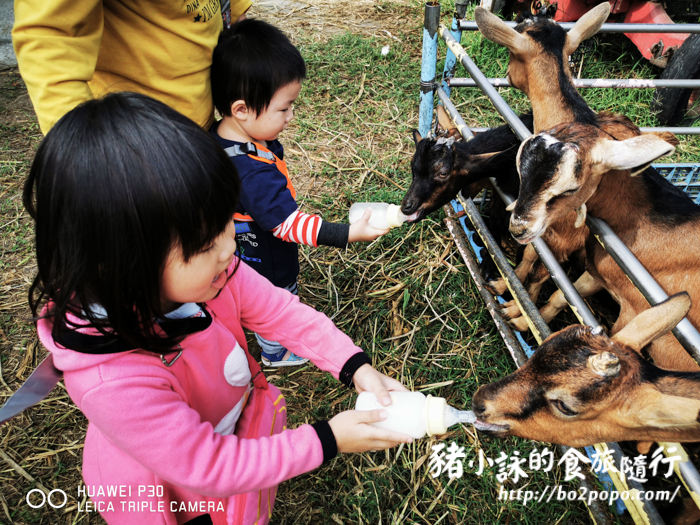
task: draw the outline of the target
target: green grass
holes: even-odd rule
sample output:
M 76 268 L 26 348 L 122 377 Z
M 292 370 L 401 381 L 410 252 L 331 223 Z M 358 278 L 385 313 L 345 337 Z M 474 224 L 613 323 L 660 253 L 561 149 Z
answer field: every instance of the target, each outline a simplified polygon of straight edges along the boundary
M 465 269 L 452 247 L 439 213 L 416 225 L 395 230 L 369 246 L 352 246 L 344 253 L 329 249 L 306 249 L 308 263 L 302 270 L 301 297 L 333 317 L 340 327 L 371 354 L 377 367 L 414 388 L 450 381 L 449 386 L 428 389 L 431 394 L 445 396 L 454 406 L 467 407 L 476 388 L 514 369 Z M 403 34 L 401 49 L 394 44 L 388 58 L 380 55 L 381 41 L 347 34 L 324 43 L 301 46 L 310 73 L 298 105 L 294 140 L 302 142 L 309 132 L 349 134 L 354 151 L 354 162 L 385 174 L 384 178 L 370 171 L 357 188 L 355 178 L 334 173 L 323 181 L 325 189 L 344 188 L 339 196 L 332 193 L 306 200 L 305 206 L 332 220 L 345 220 L 348 206 L 358 200 L 400 201 L 404 192 L 387 180 L 407 188 L 410 176 L 411 129 L 416 126 L 417 72 L 415 49 L 420 48 L 420 30 Z M 427 459 L 436 440 L 424 440 L 398 450 L 336 459 L 327 467 L 282 485 L 278 510 L 282 522 L 299 515 L 335 516 L 342 522 L 477 523 L 508 520 L 526 523 L 554 523 L 563 517 L 568 521 L 585 521 L 586 512 L 581 506 L 558 504 L 531 505 L 525 518 L 518 502 L 497 502 L 498 484 L 492 470 L 478 476 L 466 466 L 480 451 L 493 458 L 518 451 L 526 458 L 535 445 L 523 440 L 482 440 L 470 428 L 453 431 L 444 442 L 454 442 L 466 449 L 465 475 L 450 482 L 446 475 L 434 479 L 429 475 Z M 354 396 L 338 391 L 335 383 L 318 378 L 324 388 L 313 385 L 314 397 L 330 389 L 332 399 L 341 399 L 333 412 L 323 405 L 304 411 L 300 410 L 309 394 L 298 395 L 303 401 L 295 408 L 295 394 L 290 392 L 290 419 L 297 424 L 353 407 Z M 557 475 L 536 473 L 526 484 L 540 486 L 556 483 Z M 371 71 L 358 104 L 346 104 L 359 96 L 362 74 Z M 398 285 L 402 286 L 387 297 L 378 297 L 372 292 Z M 391 126 L 380 126 L 381 121 L 401 114 Z M 325 482 L 333 489 L 315 497 Z M 361 139 L 371 134 L 371 145 Z M 328 177 L 324 166 L 319 177 Z M 338 313 L 337 295 L 343 307 Z M 391 278 L 382 283 L 382 274 Z M 314 77 L 325 79 L 315 84 Z

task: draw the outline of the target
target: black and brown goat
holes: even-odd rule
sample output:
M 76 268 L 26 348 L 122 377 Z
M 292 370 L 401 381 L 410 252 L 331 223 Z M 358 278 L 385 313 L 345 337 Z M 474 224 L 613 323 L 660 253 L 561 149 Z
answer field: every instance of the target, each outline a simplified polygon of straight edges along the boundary
M 674 150 L 675 138 L 671 133 L 656 134 L 648 133 L 620 141 L 612 139 L 597 127 L 580 124 L 563 124 L 548 132 L 540 133 L 523 142 L 518 154 L 518 167 L 521 177 L 521 187 L 511 218 L 511 232 L 519 242 L 524 243 L 541 234 L 573 209 L 585 208 L 591 214 L 605 221 L 652 275 L 668 294 L 687 291 L 695 302 L 688 317 L 695 326 L 700 326 L 700 208 L 682 191 L 651 169 L 645 169 L 653 160 Z M 599 287 L 604 287 L 620 306 L 620 313 L 612 329 L 615 334 L 636 315 L 648 307 L 648 303 L 612 258 L 592 237 L 586 245 L 586 268 Z M 657 365 L 670 370 L 688 370 L 698 367 L 672 335 L 668 334 L 652 344 L 648 352 Z
M 478 418 L 475 425 L 478 429 L 500 437 L 511 435 L 547 442 L 579 447 L 601 442 L 630 440 L 687 442 L 700 440 L 700 372 L 679 372 L 660 369 L 641 357 L 640 350 L 650 342 L 672 329 L 688 310 L 691 303 L 687 294 L 678 294 L 665 302 L 643 312 L 634 318 L 621 330 L 611 337 L 581 325 L 570 326 L 550 336 L 521 368 L 501 380 L 479 388 L 472 401 L 472 408 Z
M 526 93 L 532 105 L 535 133 L 563 122 L 597 123 L 597 115 L 589 107 L 573 85 L 567 59 L 577 49 L 581 42 L 598 32 L 610 13 L 610 3 L 603 2 L 583 15 L 568 32 L 555 22 L 543 16 L 536 16 L 525 19 L 513 29 L 494 14 L 481 7 L 475 9 L 475 18 L 480 32 L 488 39 L 509 48 L 510 56 L 507 74 L 510 84 Z
M 595 113 L 586 103 L 572 83 L 568 59 L 582 41 L 596 33 L 609 15 L 610 7 L 609 2 L 603 2 L 583 15 L 568 33 L 555 22 L 539 15 L 525 20 L 512 29 L 496 16 L 482 8 L 476 8 L 475 15 L 478 27 L 485 37 L 508 48 L 510 52 L 508 75 L 511 84 L 528 94 L 532 107 L 535 133 L 564 122 L 576 122 L 598 127 L 612 138 L 625 139 L 639 135 L 639 130 L 625 117 L 606 112 Z M 560 262 L 576 253 L 580 257 L 584 256 L 584 245 L 590 233 L 584 223 L 585 207 L 574 210 L 569 208 L 567 216 L 560 216 L 557 221 L 553 221 L 543 238 L 553 250 Z M 561 292 L 556 292 L 540 310 L 545 321 L 551 320 L 565 305 Z M 505 304 L 504 314 L 512 326 L 524 330 L 527 325 L 516 303 Z M 599 283 L 590 275 L 585 273 L 573 284 L 580 294 L 589 295 L 600 289 Z M 527 245 L 524 254 L 524 259 L 536 260 L 533 246 Z
M 520 142 L 509 126 L 505 125 L 484 132 L 467 141 L 456 139 L 456 128 L 451 128 L 446 113 L 441 113 L 438 106 L 438 117 L 447 135 L 436 138 L 422 138 L 416 130 L 413 135 L 416 150 L 411 161 L 412 181 L 402 201 L 401 210 L 411 222 L 419 221 L 456 197 L 459 192 L 468 197 L 473 197 L 488 185 L 488 177 L 494 177 L 505 192 L 517 196 L 519 181 L 514 162 Z M 508 241 L 517 248 L 508 231 L 509 214 L 501 200 L 495 197 L 488 212 L 488 227 L 498 241 Z M 482 271 L 486 279 L 499 277 L 497 271 L 488 258 L 482 265 Z M 526 126 L 532 127 L 532 115 L 521 115 Z M 521 280 L 527 280 L 524 274 Z

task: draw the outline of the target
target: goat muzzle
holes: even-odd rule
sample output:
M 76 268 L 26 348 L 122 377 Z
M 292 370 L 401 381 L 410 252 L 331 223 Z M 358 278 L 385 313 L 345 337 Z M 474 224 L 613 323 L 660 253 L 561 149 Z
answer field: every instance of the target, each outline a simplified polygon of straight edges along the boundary
M 509 227 L 509 231 L 516 241 L 521 244 L 527 244 L 537 237 L 530 228 L 530 222 L 514 214 L 510 217 Z

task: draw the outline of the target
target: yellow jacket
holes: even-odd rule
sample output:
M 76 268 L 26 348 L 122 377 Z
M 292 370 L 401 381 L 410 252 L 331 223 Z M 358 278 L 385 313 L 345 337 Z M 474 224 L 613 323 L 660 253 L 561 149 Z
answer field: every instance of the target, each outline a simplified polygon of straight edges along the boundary
M 214 119 L 209 74 L 212 52 L 222 28 L 219 0 L 15 0 L 14 13 L 13 42 L 21 74 L 26 84 L 42 131 L 46 133 L 61 116 L 83 101 L 115 91 L 134 91 L 149 95 L 169 105 L 206 128 Z M 231 0 L 231 14 L 234 21 L 249 8 L 253 0 Z

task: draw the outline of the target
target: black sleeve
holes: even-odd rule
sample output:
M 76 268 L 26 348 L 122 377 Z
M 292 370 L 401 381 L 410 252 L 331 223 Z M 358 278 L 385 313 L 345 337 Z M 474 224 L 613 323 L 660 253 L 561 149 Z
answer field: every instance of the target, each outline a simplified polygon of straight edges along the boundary
M 312 426 L 317 434 L 322 445 L 323 457 L 323 465 L 336 456 L 338 452 L 336 439 L 328 422 L 329 421 L 324 420 L 313 423 Z
M 346 386 L 351 387 L 353 386 L 352 378 L 355 372 L 364 364 L 371 364 L 370 358 L 363 352 L 358 352 L 348 359 L 342 368 L 339 374 L 339 378 Z
M 346 247 L 348 243 L 349 229 L 349 224 L 341 223 L 333 223 L 322 220 L 317 239 L 317 244 L 342 248 Z

